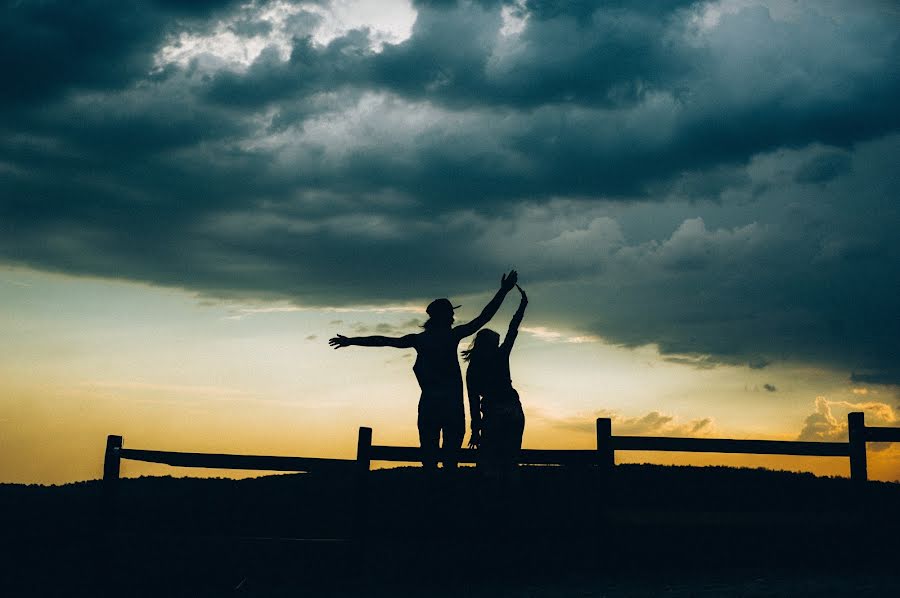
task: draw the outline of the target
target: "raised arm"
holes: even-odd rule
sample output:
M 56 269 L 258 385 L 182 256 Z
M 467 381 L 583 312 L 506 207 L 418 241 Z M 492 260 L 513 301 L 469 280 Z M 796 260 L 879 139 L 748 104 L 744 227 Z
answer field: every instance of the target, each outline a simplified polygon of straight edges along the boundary
M 339 334 L 329 340 L 329 345 L 336 349 L 351 346 L 380 347 L 409 348 L 414 347 L 417 334 L 409 334 L 402 337 L 373 336 L 355 337 L 348 337 Z
M 506 295 L 515 285 L 517 281 L 517 272 L 512 269 L 508 275 L 504 274 L 501 279 L 501 283 L 500 288 L 495 295 L 476 318 L 465 324 L 460 325 L 454 328 L 455 335 L 460 339 L 475 333 L 486 324 L 496 313 L 503 301 Z
M 510 352 L 517 336 L 519 327 L 523 319 L 524 313 L 528 303 L 528 299 L 525 293 L 517 283 L 516 287 L 519 291 L 521 295 L 520 303 L 515 313 L 510 322 L 508 330 L 503 342 L 502 347 L 505 351 Z

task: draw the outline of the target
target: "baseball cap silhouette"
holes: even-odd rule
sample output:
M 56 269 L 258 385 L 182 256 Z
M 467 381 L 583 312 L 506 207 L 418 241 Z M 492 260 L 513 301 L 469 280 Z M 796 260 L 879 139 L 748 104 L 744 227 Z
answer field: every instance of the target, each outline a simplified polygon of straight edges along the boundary
M 449 314 L 454 310 L 462 306 L 459 305 L 455 306 L 446 298 L 440 298 L 432 301 L 426 308 L 426 313 L 430 316 Z

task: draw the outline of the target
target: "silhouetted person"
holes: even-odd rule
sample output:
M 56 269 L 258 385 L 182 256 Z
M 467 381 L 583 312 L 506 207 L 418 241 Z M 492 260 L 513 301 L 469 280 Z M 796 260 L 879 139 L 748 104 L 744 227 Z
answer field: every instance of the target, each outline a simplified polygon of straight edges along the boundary
M 483 329 L 478 332 L 471 348 L 463 352 L 464 359 L 469 362 L 466 377 L 470 408 L 471 430 L 470 447 L 479 447 L 479 466 L 484 466 L 488 472 L 504 475 L 514 469 L 521 447 L 525 421 L 519 395 L 512 385 L 510 372 L 509 359 L 528 301 L 525 292 L 516 284 L 521 294 L 520 304 L 512 319 L 502 345 L 499 340 L 499 334 L 491 329 Z
M 421 390 L 418 411 L 418 427 L 423 465 L 427 469 L 436 470 L 441 436 L 443 434 L 444 468 L 456 468 L 459 450 L 465 436 L 465 419 L 462 378 L 457 354 L 459 342 L 477 331 L 491 319 L 517 281 L 517 272 L 513 270 L 508 274 L 502 276 L 500 288 L 478 317 L 467 323 L 453 327 L 455 306 L 446 298 L 436 299 L 425 308 L 429 318 L 424 324 L 422 332 L 399 337 L 371 336 L 349 338 L 341 335 L 331 338 L 328 343 L 336 349 L 352 345 L 374 347 L 414 348 L 418 353 L 413 369 Z

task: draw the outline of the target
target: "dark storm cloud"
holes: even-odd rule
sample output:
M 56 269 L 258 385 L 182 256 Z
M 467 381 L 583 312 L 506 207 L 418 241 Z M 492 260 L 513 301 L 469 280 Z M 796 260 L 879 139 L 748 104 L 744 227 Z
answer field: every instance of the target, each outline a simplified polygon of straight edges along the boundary
M 410 97 L 425 97 L 461 107 L 488 103 L 519 107 L 534 107 L 554 101 L 608 107 L 633 104 L 647 91 L 687 73 L 690 60 L 699 57 L 695 51 L 669 37 L 666 30 L 677 11 L 693 2 L 635 3 L 628 9 L 620 3 L 530 2 L 517 13 L 530 19 L 519 36 L 505 39 L 497 34 L 502 25 L 500 3 L 484 4 L 480 10 L 462 2 L 420 11 L 411 39 L 388 48 L 374 59 L 373 80 Z
M 324 45 L 314 40 L 324 18 L 309 5 L 280 24 L 291 45 L 286 56 L 274 41 L 243 69 L 206 53 L 180 63 L 161 64 L 159 50 L 186 35 L 212 36 L 223 30 L 244 39 L 274 38 L 277 27 L 261 15 L 275 3 L 7 3 L 0 26 L 0 67 L 7 84 L 0 87 L 0 255 L 5 261 L 51 270 L 149 281 L 218 296 L 286 297 L 307 304 L 371 303 L 473 293 L 493 288 L 500 271 L 515 265 L 523 271 L 548 324 L 568 325 L 630 347 L 655 342 L 672 361 L 706 368 L 725 361 L 761 368 L 776 360 L 808 361 L 856 372 L 856 380 L 900 382 L 895 346 L 898 330 L 897 172 L 900 82 L 894 61 L 900 47 L 896 12 L 876 3 L 772 3 L 771 9 L 690 2 L 484 2 L 417 2 L 418 17 L 408 39 L 376 49 L 370 29 L 345 31 Z
M 378 53 L 370 49 L 367 32 L 355 31 L 317 47 L 308 36 L 296 39 L 290 59 L 283 62 L 274 51 L 264 52 L 245 73 L 219 71 L 206 88 L 206 97 L 221 105 L 275 109 L 278 127 L 303 126 L 318 113 L 293 106 L 325 91 L 388 93 L 409 103 L 395 110 L 408 112 L 412 120 L 424 105 L 440 108 L 428 126 L 397 148 L 384 149 L 391 132 L 372 140 L 361 130 L 358 144 L 332 172 L 318 170 L 354 190 L 391 188 L 454 204 L 557 195 L 652 196 L 652 190 L 684 172 L 746 161 L 753 154 L 782 146 L 797 147 L 817 140 L 840 148 L 897 128 L 900 116 L 894 108 L 900 85 L 889 58 L 898 50 L 897 34 L 869 14 L 852 13 L 841 23 L 810 10 L 791 21 L 778 21 L 762 6 L 722 15 L 717 26 L 706 32 L 692 20 L 696 3 L 664 2 L 629 9 L 624 3 L 586 9 L 591 3 L 535 3 L 519 35 L 501 36 L 501 3 L 443 3 L 421 7 L 411 37 Z M 802 180 L 820 180 L 843 166 L 837 153 L 797 174 Z
M 893 157 L 900 151 L 900 136 L 859 146 L 848 172 L 821 186 L 797 183 L 790 164 L 804 164 L 821 150 L 813 148 L 761 158 L 747 170 L 754 171 L 742 192 L 739 187 L 727 189 L 723 196 L 735 203 L 698 205 L 669 203 L 667 210 L 656 209 L 655 217 L 677 223 L 669 237 L 640 243 L 615 242 L 595 253 L 598 275 L 589 281 L 555 283 L 553 305 L 558 319 L 577 323 L 568 313 L 593 320 L 592 332 L 632 347 L 655 341 L 664 353 L 713 356 L 715 360 L 760 367 L 774 361 L 810 359 L 856 373 L 856 380 L 891 384 L 900 381 L 896 344 L 900 334 L 900 322 L 897 318 L 900 255 L 895 238 L 900 209 L 895 200 L 900 188 Z M 629 210 L 620 210 L 622 226 L 629 226 Z M 769 181 L 766 189 L 758 192 L 757 176 Z M 783 174 L 773 174 L 769 168 L 787 169 Z M 702 213 L 708 221 L 687 216 Z
M 819 154 L 813 157 L 799 167 L 795 174 L 795 181 L 803 183 L 819 183 L 828 181 L 848 171 L 850 167 L 851 160 L 849 155 L 845 152 L 832 151 Z
M 421 98 L 459 108 L 488 105 L 529 108 L 558 102 L 596 107 L 611 107 L 632 105 L 655 87 L 673 82 L 690 71 L 690 61 L 701 58 L 700 52 L 672 38 L 667 30 L 680 10 L 697 2 L 683 1 L 634 3 L 620 2 L 563 2 L 531 1 L 521 4 L 498 2 L 419 2 L 420 11 L 410 39 L 390 47 L 371 59 L 371 82 L 411 98 Z M 517 18 L 528 18 L 521 34 L 508 38 L 497 34 L 502 26 L 501 9 L 505 5 Z
M 113 3 L 93 0 L 74 2 L 5 0 L 0 21 L 0 68 L 5 82 L 0 88 L 0 105 L 20 105 L 30 102 L 43 102 L 74 88 L 116 89 L 146 75 L 152 64 L 152 58 L 164 35 L 180 21 L 182 26 L 207 18 L 237 3 L 232 0 L 211 0 L 184 2 L 168 1 L 118 1 Z

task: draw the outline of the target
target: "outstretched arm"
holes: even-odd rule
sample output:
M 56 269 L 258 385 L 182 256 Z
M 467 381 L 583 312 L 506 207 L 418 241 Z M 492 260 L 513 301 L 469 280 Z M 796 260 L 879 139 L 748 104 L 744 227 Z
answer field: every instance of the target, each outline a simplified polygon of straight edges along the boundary
M 339 334 L 329 340 L 329 345 L 337 349 L 349 346 L 382 347 L 407 348 L 414 347 L 416 334 L 409 334 L 402 337 L 371 336 L 357 337 L 348 337 Z
M 518 308 L 510 322 L 508 330 L 503 342 L 503 347 L 507 352 L 511 351 L 514 343 L 517 336 L 519 327 L 523 319 L 524 313 L 528 303 L 528 299 L 525 293 L 517 283 L 516 287 L 519 291 L 521 295 L 520 303 Z
M 458 338 L 463 338 L 475 333 L 489 321 L 496 313 L 503 301 L 506 295 L 515 285 L 517 281 L 517 271 L 511 270 L 509 274 L 502 276 L 500 289 L 477 317 L 471 321 L 454 328 L 454 332 Z

